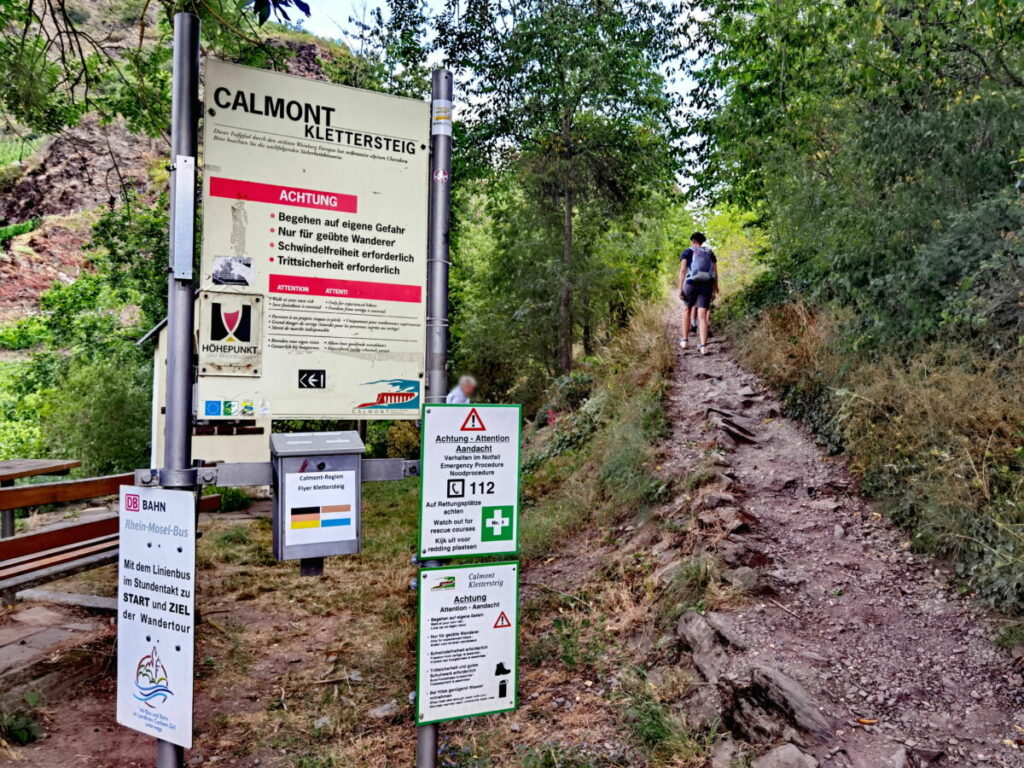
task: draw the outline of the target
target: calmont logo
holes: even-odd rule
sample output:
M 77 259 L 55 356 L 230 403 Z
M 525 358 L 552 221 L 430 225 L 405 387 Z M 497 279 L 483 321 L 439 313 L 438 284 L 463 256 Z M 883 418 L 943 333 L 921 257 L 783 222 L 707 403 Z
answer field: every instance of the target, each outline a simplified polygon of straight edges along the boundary
M 211 310 L 210 341 L 247 342 L 251 341 L 252 333 L 252 306 L 243 303 L 237 310 L 229 311 L 219 302 L 213 302 Z
M 384 379 L 365 383 L 361 386 L 378 388 L 374 400 L 357 405 L 355 409 L 368 410 L 419 410 L 419 403 L 420 381 L 413 379 Z
M 431 587 L 431 591 L 438 591 L 454 589 L 456 586 L 456 578 L 453 576 L 448 576 L 443 578 Z

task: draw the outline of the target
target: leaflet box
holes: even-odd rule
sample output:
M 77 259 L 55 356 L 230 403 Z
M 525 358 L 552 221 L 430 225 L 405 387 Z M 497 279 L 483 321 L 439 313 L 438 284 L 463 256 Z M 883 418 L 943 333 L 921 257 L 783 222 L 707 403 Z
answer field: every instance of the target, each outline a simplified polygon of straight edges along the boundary
M 274 469 L 274 502 L 273 541 L 274 555 L 280 561 L 360 553 L 361 549 L 361 466 L 365 447 L 357 431 L 338 432 L 278 434 L 271 435 L 271 450 Z

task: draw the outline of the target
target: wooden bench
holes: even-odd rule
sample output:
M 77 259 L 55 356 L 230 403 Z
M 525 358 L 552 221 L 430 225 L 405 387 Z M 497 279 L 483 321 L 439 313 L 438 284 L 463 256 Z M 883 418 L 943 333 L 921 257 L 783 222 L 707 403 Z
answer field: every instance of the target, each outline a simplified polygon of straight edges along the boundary
M 120 518 L 116 512 L 86 521 L 62 523 L 42 530 L 0 539 L 0 601 L 11 602 L 18 591 L 117 561 Z M 121 485 L 134 483 L 134 475 L 127 474 L 79 480 L 0 489 L 0 510 L 4 510 L 51 503 L 82 500 L 117 493 Z M 202 497 L 199 507 L 200 511 L 217 511 L 220 507 L 220 495 Z
M 17 459 L 0 461 L 0 489 L 13 487 L 16 480 L 31 477 L 46 475 L 66 475 L 73 469 L 80 466 L 82 462 L 75 460 L 53 459 Z M 15 522 L 13 508 L 0 507 L 0 539 L 15 535 Z

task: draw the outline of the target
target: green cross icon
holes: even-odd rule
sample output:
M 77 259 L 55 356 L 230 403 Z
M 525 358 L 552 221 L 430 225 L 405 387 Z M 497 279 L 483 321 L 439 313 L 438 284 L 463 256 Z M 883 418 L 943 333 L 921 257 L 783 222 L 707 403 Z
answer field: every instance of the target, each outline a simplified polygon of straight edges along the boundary
M 482 542 L 495 541 L 511 541 L 513 537 L 513 506 L 508 506 L 482 507 L 482 529 L 481 538 Z

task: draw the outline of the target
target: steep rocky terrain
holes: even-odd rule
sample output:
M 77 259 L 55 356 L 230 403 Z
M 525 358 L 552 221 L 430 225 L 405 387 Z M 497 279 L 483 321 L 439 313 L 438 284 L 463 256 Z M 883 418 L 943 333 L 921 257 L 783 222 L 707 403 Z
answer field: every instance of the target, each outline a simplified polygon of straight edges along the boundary
M 754 768 L 903 768 L 989 766 L 1024 766 L 1024 697 L 1019 657 L 994 645 L 997 625 L 970 596 L 956 591 L 947 565 L 913 553 L 905 535 L 874 512 L 843 463 L 828 456 L 801 425 L 780 416 L 780 406 L 755 377 L 738 366 L 724 339 L 716 339 L 711 356 L 681 351 L 670 398 L 673 432 L 665 447 L 662 468 L 690 489 L 643 522 L 622 527 L 617 543 L 591 537 L 530 573 L 530 581 L 568 592 L 598 580 L 608 561 L 623 556 L 651 558 L 661 602 L 669 600 L 673 586 L 694 562 L 716 562 L 710 610 L 685 610 L 668 634 L 656 626 L 657 603 L 634 623 L 629 643 L 646 661 L 647 680 L 655 692 L 671 689 L 672 676 L 685 669 L 691 681 L 681 694 L 671 693 L 672 705 L 695 732 L 719 732 L 709 765 L 715 768 L 750 765 Z
M 29 163 L 25 173 L 0 195 L 0 226 L 48 216 L 76 213 L 102 205 L 113 205 L 118 201 L 122 189 L 143 189 L 148 182 L 147 169 L 159 163 L 165 151 L 159 142 L 132 134 L 119 123 L 102 125 L 92 116 L 85 118 L 80 125 L 67 130 L 46 143 Z

